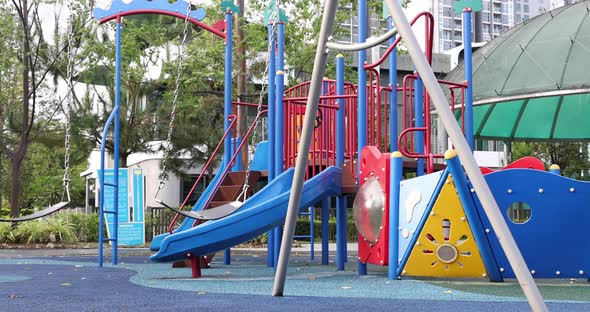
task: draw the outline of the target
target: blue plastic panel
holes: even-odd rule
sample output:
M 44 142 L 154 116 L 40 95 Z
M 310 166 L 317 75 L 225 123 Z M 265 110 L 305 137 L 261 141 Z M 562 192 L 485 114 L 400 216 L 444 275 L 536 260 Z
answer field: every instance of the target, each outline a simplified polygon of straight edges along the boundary
M 269 165 L 268 154 L 268 141 L 262 141 L 257 144 L 251 166 L 251 170 L 256 170 L 260 171 L 264 170 L 268 170 Z
M 126 3 L 121 0 L 113 0 L 109 7 L 105 9 L 97 7 L 94 10 L 94 17 L 99 20 L 111 16 L 131 11 L 150 11 L 155 10 L 168 13 L 186 15 L 188 6 L 187 2 L 182 0 L 178 1 L 158 0 L 133 0 Z M 202 21 L 205 17 L 206 13 L 204 8 L 200 8 L 193 10 L 189 13 L 189 17 L 198 21 Z
M 485 176 L 500 209 L 530 270 L 535 278 L 588 278 L 590 274 L 590 241 L 586 237 L 590 222 L 590 183 L 578 181 L 556 175 L 548 172 L 526 169 L 513 169 L 495 172 Z M 514 273 L 484 212 L 480 202 L 476 199 L 477 208 L 485 228 L 489 229 L 488 238 L 492 247 L 496 260 L 504 278 L 515 278 Z M 531 216 L 527 223 L 517 224 L 509 220 L 507 210 L 513 202 L 524 202 L 530 206 Z
M 439 171 L 434 173 L 402 181 L 400 184 L 399 230 L 399 255 L 402 256 L 405 254 L 409 244 L 416 232 L 418 232 L 417 228 L 430 200 L 443 171 Z

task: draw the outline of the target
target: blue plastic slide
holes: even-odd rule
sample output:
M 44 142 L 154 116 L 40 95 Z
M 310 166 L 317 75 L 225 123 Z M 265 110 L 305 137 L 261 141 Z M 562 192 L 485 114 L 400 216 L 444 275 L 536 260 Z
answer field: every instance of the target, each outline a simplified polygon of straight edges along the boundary
M 222 175 L 218 173 L 212 180 L 197 201 L 191 210 L 192 211 L 198 211 L 202 210 L 207 200 L 215 188 L 215 186 L 219 181 Z M 162 241 L 171 234 L 167 232 L 162 234 L 158 235 L 153 238 L 150 246 L 150 250 L 155 251 L 159 250 Z M 195 219 L 185 218 L 178 228 L 176 228 L 172 233 L 177 233 L 191 228 Z M 223 172 L 224 168 L 225 168 L 224 161 L 221 161 L 220 168 L 216 171 L 219 173 Z
M 216 252 L 245 242 L 258 236 L 279 225 L 284 223 L 289 199 L 294 170 L 290 168 L 273 180 L 264 188 L 255 194 L 236 212 L 222 219 L 210 221 L 189 229 L 169 235 L 162 241 L 159 251 L 149 258 L 153 261 L 164 262 L 185 259 L 188 252 L 197 255 L 204 255 Z M 323 198 L 341 195 L 342 176 L 341 169 L 334 167 L 330 167 L 304 183 L 301 199 L 300 207 L 309 207 Z

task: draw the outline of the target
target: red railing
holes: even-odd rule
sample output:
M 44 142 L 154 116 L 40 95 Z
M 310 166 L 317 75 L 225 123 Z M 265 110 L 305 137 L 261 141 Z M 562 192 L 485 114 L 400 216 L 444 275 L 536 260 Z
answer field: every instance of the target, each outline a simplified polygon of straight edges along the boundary
M 315 127 L 312 136 L 312 143 L 310 149 L 308 161 L 309 168 L 306 174 L 306 178 L 311 177 L 325 168 L 336 164 L 336 115 L 339 107 L 337 100 L 343 98 L 345 110 L 345 154 L 345 158 L 350 158 L 355 155 L 356 141 L 356 134 L 354 130 L 356 126 L 356 87 L 349 83 L 345 83 L 344 95 L 336 95 L 336 81 L 325 79 L 322 84 L 322 95 L 319 104 Z M 298 151 L 298 146 L 306 108 L 307 94 L 309 90 L 310 82 L 305 82 L 285 91 L 284 102 L 285 107 L 283 119 L 284 129 L 284 159 L 285 169 L 294 166 Z
M 214 187 L 212 191 L 209 195 L 204 205 L 203 204 L 203 209 L 207 209 L 209 206 L 213 198 L 216 194 L 228 173 L 234 165 L 238 156 L 241 155 L 241 150 L 247 141 L 250 135 L 255 128 L 259 120 L 263 115 L 267 113 L 267 110 L 261 110 L 257 115 L 248 129 L 238 146 L 234 148 L 234 152 L 232 156 L 217 182 Z M 198 224 L 199 220 L 194 220 L 193 225 L 194 226 Z
M 193 193 L 196 187 L 203 177 L 209 167 L 213 161 L 217 157 L 215 157 L 220 148 L 223 144 L 226 138 L 231 132 L 235 126 L 237 119 L 235 115 L 231 115 L 228 117 L 231 121 L 228 128 L 225 132 L 220 141 L 212 153 L 197 179 L 190 190 L 188 194 L 185 198 L 179 209 L 179 210 L 183 210 Z M 180 215 L 179 213 L 176 213 L 169 225 L 168 230 L 171 234 L 173 231 L 174 225 L 178 219 Z

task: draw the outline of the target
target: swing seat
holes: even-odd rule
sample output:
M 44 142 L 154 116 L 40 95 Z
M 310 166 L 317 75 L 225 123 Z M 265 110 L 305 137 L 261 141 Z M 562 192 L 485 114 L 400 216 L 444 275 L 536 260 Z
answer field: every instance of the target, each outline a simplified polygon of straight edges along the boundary
M 193 219 L 202 220 L 215 220 L 223 218 L 233 213 L 243 206 L 243 202 L 238 201 L 234 201 L 214 208 L 198 211 L 183 211 L 173 207 L 169 206 L 161 201 L 157 201 L 161 204 L 167 208 L 172 210 L 179 214 Z
M 53 205 L 29 215 L 17 218 L 11 219 L 0 219 L 0 222 L 21 222 L 28 221 L 40 218 L 54 213 L 63 208 L 69 204 L 69 202 L 60 202 L 60 203 Z

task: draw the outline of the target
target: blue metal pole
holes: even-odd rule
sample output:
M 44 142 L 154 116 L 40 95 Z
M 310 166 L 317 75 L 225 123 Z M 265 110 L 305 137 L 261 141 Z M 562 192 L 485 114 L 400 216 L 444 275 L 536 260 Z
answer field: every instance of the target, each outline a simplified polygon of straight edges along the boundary
M 117 265 L 118 251 L 118 217 L 119 181 L 119 159 L 120 155 L 119 151 L 120 147 L 120 100 L 121 60 L 121 19 L 119 16 L 116 26 L 117 30 L 116 39 L 116 58 L 115 81 L 115 105 L 114 110 L 115 112 L 114 121 L 114 173 L 115 178 L 114 185 L 114 201 L 113 199 L 114 207 L 113 235 L 112 248 L 113 246 L 112 261 L 113 265 Z
M 403 171 L 403 157 L 401 153 L 397 151 L 391 153 L 391 168 L 389 202 L 389 243 L 388 250 L 389 248 L 388 261 L 388 279 L 393 280 L 397 278 L 399 251 L 399 217 L 400 187 Z
M 463 12 L 463 33 L 464 55 L 464 70 L 465 80 L 467 83 L 467 87 L 465 91 L 465 114 L 464 118 L 465 122 L 465 137 L 472 151 L 474 150 L 473 114 L 473 83 L 472 60 L 472 46 L 471 23 L 472 12 L 471 8 L 465 8 Z
M 557 175 L 561 175 L 560 166 L 556 164 L 552 164 L 549 169 L 549 172 Z
M 225 81 L 224 96 L 224 130 L 227 131 L 230 124 L 229 119 L 232 109 L 232 55 L 233 39 L 232 41 L 233 33 L 233 24 L 232 11 L 228 10 L 226 12 L 226 25 L 225 58 L 225 68 L 224 77 Z M 228 135 L 225 140 L 224 145 L 224 159 L 227 165 L 231 165 L 229 162 L 231 158 L 231 136 Z M 230 248 L 224 250 L 224 264 L 229 265 L 231 261 Z
M 366 117 L 367 111 L 366 107 L 367 103 L 366 88 L 366 72 L 364 68 L 366 61 L 366 50 L 358 51 L 357 75 L 358 79 L 357 105 L 358 123 L 357 134 L 358 146 L 357 155 L 360 159 L 361 152 L 366 144 L 366 136 L 367 122 Z M 367 0 L 358 0 L 358 42 L 362 43 L 366 41 L 367 33 Z M 357 176 L 360 169 L 360 160 L 358 163 Z
M 397 48 L 394 48 L 389 56 L 389 77 L 390 85 L 392 89 L 389 101 L 390 105 L 389 118 L 389 125 L 390 139 L 389 145 L 390 151 L 395 151 L 400 150 L 397 143 L 398 131 L 397 90 Z M 392 20 L 390 16 L 387 20 L 388 25 L 388 29 L 393 28 Z M 392 46 L 395 40 L 395 37 L 389 39 L 388 45 Z
M 314 245 L 315 239 L 315 207 L 309 207 L 310 221 L 310 260 L 314 260 L 315 258 L 315 243 Z
M 275 140 L 275 105 L 273 105 L 275 102 L 275 75 L 276 71 L 275 66 L 275 45 L 274 30 L 275 26 L 274 22 L 270 22 L 268 26 L 269 53 L 268 86 L 268 135 L 268 182 L 272 181 L 275 176 L 274 163 L 275 153 L 274 148 L 276 143 Z M 267 232 L 267 266 L 274 267 L 275 262 L 274 260 L 275 248 L 274 229 L 272 229 Z
M 357 75 L 358 79 L 357 106 L 357 139 L 358 143 L 357 156 L 358 158 L 357 177 L 360 176 L 360 156 L 362 150 L 366 144 L 366 131 L 367 127 L 366 114 L 367 114 L 366 105 L 367 98 L 366 93 L 366 72 L 363 65 L 366 63 L 366 50 L 361 50 L 358 52 Z M 358 0 L 358 43 L 365 43 L 367 36 L 367 19 L 368 15 L 367 8 L 367 0 Z M 366 263 L 358 262 L 358 273 L 361 275 L 367 275 L 367 268 Z
M 232 12 L 228 10 L 226 13 L 226 29 L 225 52 L 224 81 L 225 85 L 224 92 L 224 131 L 228 130 L 230 125 L 229 118 L 232 108 L 232 42 Z M 225 139 L 224 144 L 224 162 L 228 165 L 231 158 L 231 136 L 228 135 Z
M 322 217 L 322 236 L 321 234 L 322 240 L 322 265 L 329 265 L 329 207 L 330 199 L 326 198 L 321 201 Z
M 275 144 L 274 148 L 275 152 L 275 165 L 274 169 L 275 173 L 275 177 L 279 175 L 283 172 L 283 149 L 284 109 L 283 103 L 284 83 L 284 22 L 279 22 L 277 26 L 277 54 L 276 61 L 277 65 L 276 80 L 276 95 L 275 128 Z M 274 266 L 276 269 L 280 251 L 280 246 L 282 238 L 282 225 L 278 225 L 274 230 Z
M 283 172 L 283 148 L 284 110 L 283 98 L 284 88 L 284 71 L 283 73 L 284 65 L 284 22 L 279 22 L 277 29 L 278 34 L 277 45 L 278 49 L 277 53 L 276 90 L 275 129 L 275 144 L 274 148 L 275 152 L 275 168 L 274 166 L 275 177 Z
M 502 281 L 502 278 L 485 233 L 481 221 L 477 212 L 475 206 L 468 184 L 466 177 L 456 152 L 453 150 L 448 150 L 444 156 L 450 173 L 454 181 L 455 187 L 462 205 L 484 263 L 489 275 L 490 280 L 495 281 Z
M 347 256 L 346 247 L 347 241 L 346 216 L 347 212 L 346 197 L 342 196 L 338 196 L 336 204 L 336 262 L 337 270 L 344 270 L 344 266 Z M 345 106 L 344 99 L 340 98 L 337 101 L 338 105 L 338 109 L 336 117 L 336 166 L 342 168 L 344 164 L 344 146 L 345 142 L 344 138 L 345 116 Z M 344 94 L 344 57 L 341 53 L 336 56 L 336 94 L 340 96 Z
M 415 95 L 414 99 L 415 119 L 415 127 L 424 127 L 424 102 L 423 83 L 419 75 L 417 73 L 417 78 L 415 81 Z M 416 152 L 421 155 L 424 154 L 424 132 L 420 131 L 415 132 L 416 144 Z M 416 176 L 420 176 L 424 174 L 424 159 L 422 158 L 417 159 Z

